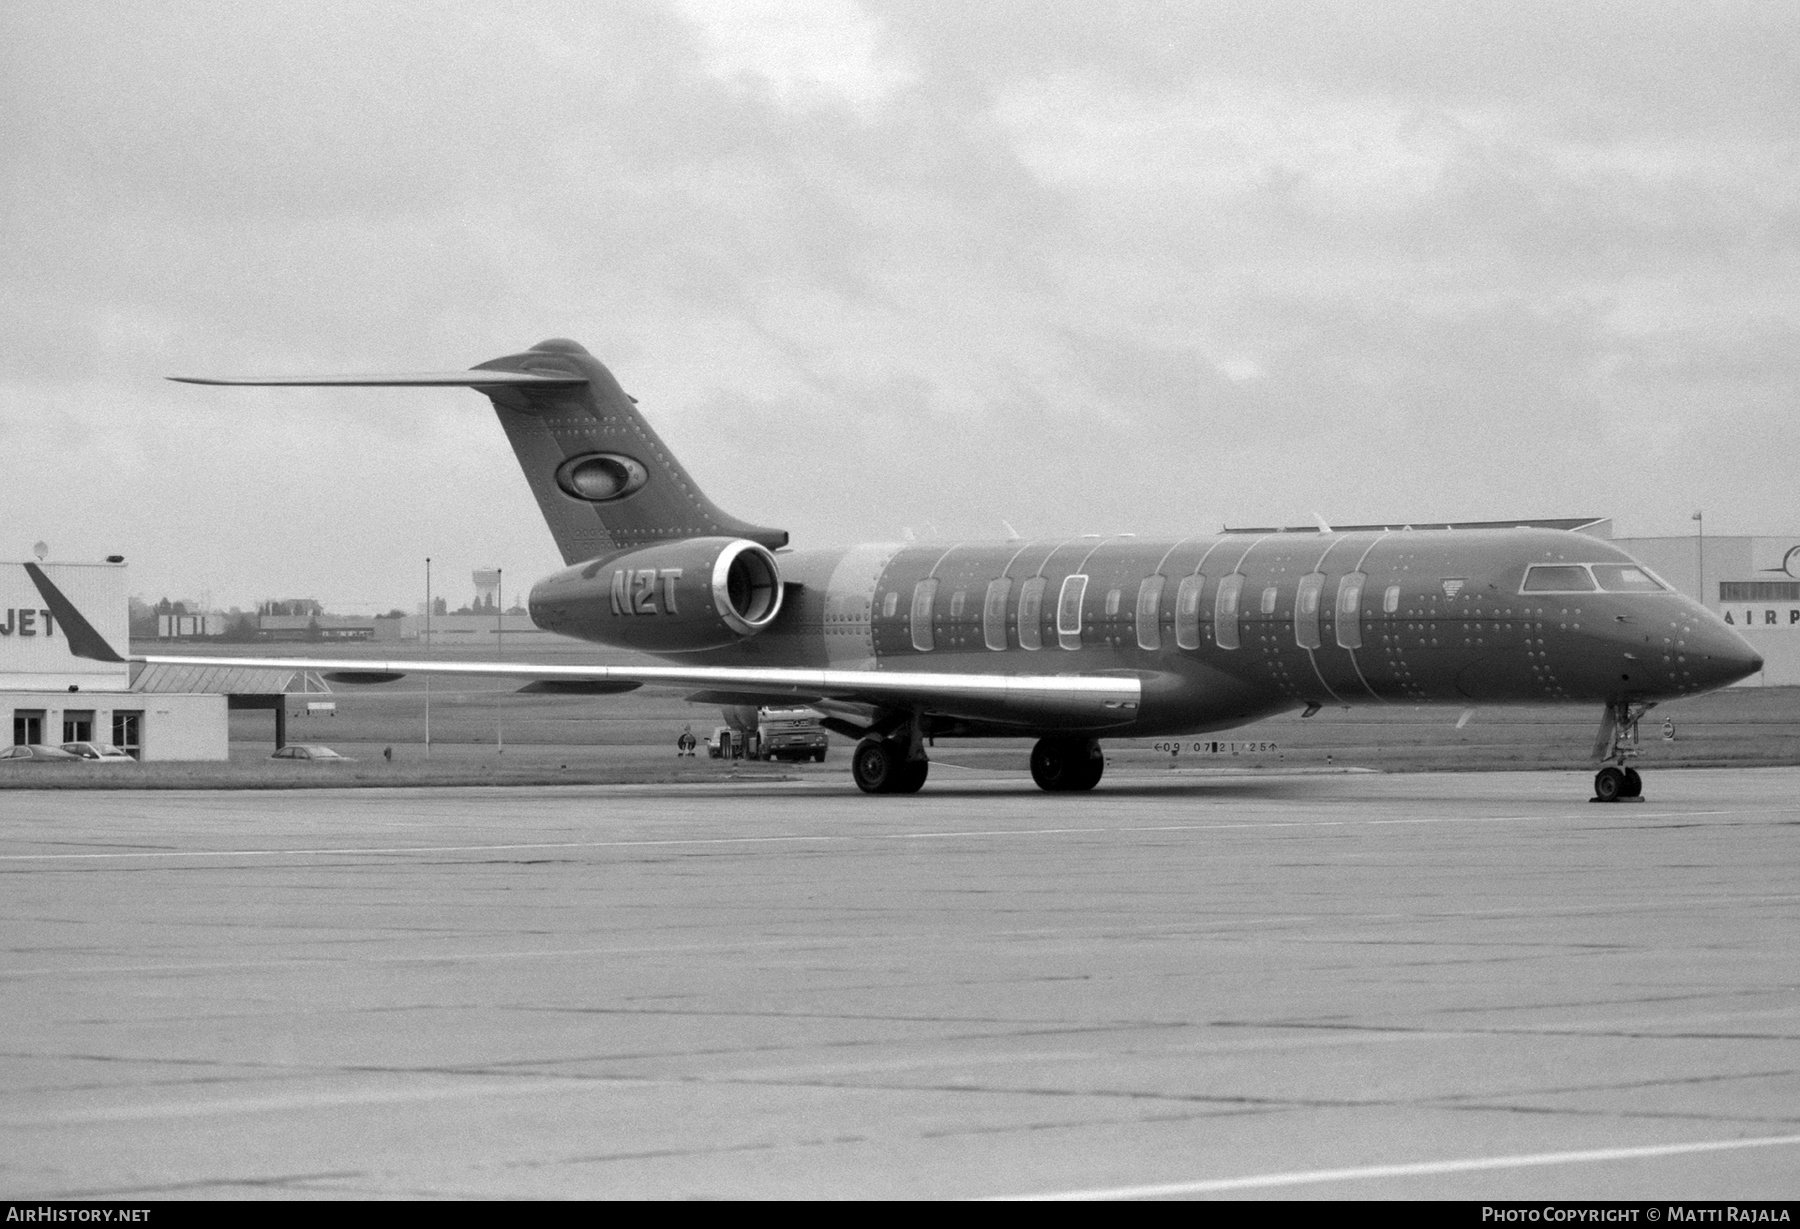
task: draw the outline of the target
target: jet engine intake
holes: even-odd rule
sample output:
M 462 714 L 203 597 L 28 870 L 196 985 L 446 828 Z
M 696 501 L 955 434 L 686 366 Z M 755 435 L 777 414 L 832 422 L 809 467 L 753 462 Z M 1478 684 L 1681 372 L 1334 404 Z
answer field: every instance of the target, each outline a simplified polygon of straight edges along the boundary
M 709 537 L 655 545 L 594 559 L 551 575 L 532 589 L 529 606 L 534 623 L 547 630 L 621 646 L 661 653 L 717 649 L 761 632 L 775 621 L 782 607 L 783 584 L 777 559 L 767 548 L 749 539 Z

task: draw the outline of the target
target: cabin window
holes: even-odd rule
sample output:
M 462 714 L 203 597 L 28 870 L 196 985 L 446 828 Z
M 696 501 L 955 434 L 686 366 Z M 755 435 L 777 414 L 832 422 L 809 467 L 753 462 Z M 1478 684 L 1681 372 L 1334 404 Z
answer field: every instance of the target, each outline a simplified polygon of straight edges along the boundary
M 1219 648 L 1235 650 L 1239 647 L 1239 603 L 1245 577 L 1238 573 L 1224 578 L 1221 582 L 1216 596 L 1214 638 Z
M 911 636 L 913 647 L 920 652 L 930 652 L 934 647 L 932 620 L 933 607 L 939 582 L 933 577 L 918 582 L 914 588 L 911 609 Z
M 1159 619 L 1162 592 L 1165 578 L 1159 574 L 1143 579 L 1140 585 L 1136 609 L 1136 622 L 1137 642 L 1141 649 L 1153 651 L 1160 649 L 1161 640 Z
M 952 620 L 960 620 L 964 614 L 967 595 L 966 591 L 959 589 L 954 592 L 951 599 L 949 615 Z
M 1596 589 L 1594 581 L 1585 568 L 1579 565 L 1541 565 L 1528 568 L 1523 587 L 1524 592 L 1590 592 Z
M 1320 601 L 1325 578 L 1322 574 L 1314 573 L 1301 577 L 1297 588 L 1294 618 L 1295 637 L 1297 645 L 1310 650 L 1321 648 L 1320 621 Z
M 1340 581 L 1336 606 L 1335 633 L 1338 647 L 1354 650 L 1362 648 L 1360 622 L 1360 606 L 1366 575 L 1361 573 L 1348 573 Z
M 897 591 L 887 593 L 882 604 L 882 617 L 891 618 L 896 615 L 899 595 Z
M 1113 589 L 1108 592 L 1105 602 L 1105 615 L 1109 618 L 1115 618 L 1119 613 L 1122 602 L 1122 589 Z
M 984 640 L 987 648 L 996 651 L 1003 651 L 1007 648 L 1006 611 L 1012 583 L 1008 577 L 990 581 L 986 592 L 983 611 Z
M 1199 575 L 1191 575 L 1181 579 L 1177 592 L 1175 627 L 1176 641 L 1179 648 L 1188 650 L 1197 649 L 1200 644 L 1199 618 L 1201 595 L 1206 578 Z
M 1263 589 L 1260 600 L 1260 612 L 1265 615 L 1273 614 L 1276 608 L 1278 596 L 1278 588 L 1274 586 Z
M 1081 574 L 1072 574 L 1065 578 L 1059 595 L 1057 618 L 1058 641 L 1061 648 L 1071 650 L 1081 648 L 1082 613 L 1084 597 L 1089 578 Z
M 1641 567 L 1629 564 L 1597 563 L 1590 566 L 1592 573 L 1603 591 L 1617 593 L 1664 592 L 1664 586 Z
M 1383 608 L 1384 613 L 1392 614 L 1398 611 L 1401 592 L 1401 588 L 1398 584 L 1388 586 L 1384 591 Z
M 1042 648 L 1042 626 L 1041 622 L 1043 595 L 1048 582 L 1043 576 L 1035 576 L 1025 581 L 1021 588 L 1018 612 L 1018 637 L 1021 648 L 1034 651 Z

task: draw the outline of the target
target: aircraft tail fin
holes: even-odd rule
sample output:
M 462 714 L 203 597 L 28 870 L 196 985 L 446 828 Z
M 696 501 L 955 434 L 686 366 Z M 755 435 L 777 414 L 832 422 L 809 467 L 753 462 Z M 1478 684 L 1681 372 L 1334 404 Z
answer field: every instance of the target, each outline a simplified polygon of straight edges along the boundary
M 753 525 L 726 514 L 701 492 L 604 365 L 573 340 L 553 339 L 463 372 L 352 376 L 215 378 L 171 377 L 190 383 L 271 386 L 471 387 L 489 397 L 566 564 L 571 564 L 647 544 L 704 536 L 742 537 L 773 549 L 787 544 L 787 531 Z

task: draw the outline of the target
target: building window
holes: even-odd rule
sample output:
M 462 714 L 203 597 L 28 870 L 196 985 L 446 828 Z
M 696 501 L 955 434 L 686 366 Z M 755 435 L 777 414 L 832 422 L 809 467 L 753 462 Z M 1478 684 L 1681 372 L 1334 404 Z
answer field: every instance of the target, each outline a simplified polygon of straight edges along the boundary
M 46 716 L 45 710 L 29 710 L 22 709 L 14 711 L 13 726 L 13 745 L 42 745 Z
M 932 622 L 933 608 L 938 582 L 934 577 L 917 582 L 914 589 L 911 607 L 911 638 L 914 649 L 923 652 L 933 651 L 934 643 Z
M 1719 600 L 1726 603 L 1743 602 L 1787 602 L 1800 601 L 1800 582 L 1781 582 L 1759 581 L 1755 582 L 1719 582 Z
M 95 714 L 93 710 L 65 710 L 63 714 L 63 743 L 94 741 L 94 726 Z
M 114 710 L 112 717 L 112 744 L 124 751 L 135 759 L 141 758 L 142 728 L 143 711 L 132 711 Z
M 1080 649 L 1081 645 L 1082 616 L 1085 591 L 1089 578 L 1081 574 L 1072 574 L 1065 578 L 1059 595 L 1057 621 L 1059 647 L 1068 650 Z
M 991 581 L 986 590 L 983 613 L 984 640 L 989 650 L 1002 651 L 1007 648 L 1006 622 L 1006 611 L 1012 583 L 1008 577 Z
M 1152 651 L 1160 649 L 1160 604 L 1165 578 L 1159 574 L 1144 579 L 1141 583 L 1136 606 L 1136 628 L 1138 645 L 1142 649 Z
M 1034 651 L 1042 648 L 1042 606 L 1047 580 L 1041 576 L 1035 576 L 1025 581 L 1021 588 L 1018 612 L 1018 637 L 1021 648 Z

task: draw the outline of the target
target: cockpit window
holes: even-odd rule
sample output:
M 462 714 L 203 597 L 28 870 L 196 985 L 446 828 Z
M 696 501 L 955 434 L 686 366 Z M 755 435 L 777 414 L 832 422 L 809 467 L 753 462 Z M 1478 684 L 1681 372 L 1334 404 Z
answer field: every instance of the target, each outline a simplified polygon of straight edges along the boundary
M 1528 568 L 1522 592 L 1533 593 L 1578 592 L 1593 592 L 1596 588 L 1595 582 L 1584 567 L 1577 565 L 1541 565 Z
M 1591 570 L 1601 589 L 1607 592 L 1624 593 L 1661 592 L 1666 587 L 1642 568 L 1631 564 L 1607 563 L 1591 564 Z

